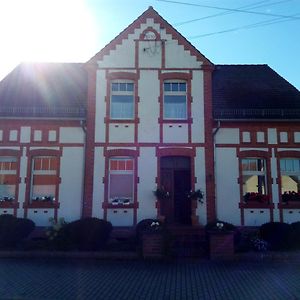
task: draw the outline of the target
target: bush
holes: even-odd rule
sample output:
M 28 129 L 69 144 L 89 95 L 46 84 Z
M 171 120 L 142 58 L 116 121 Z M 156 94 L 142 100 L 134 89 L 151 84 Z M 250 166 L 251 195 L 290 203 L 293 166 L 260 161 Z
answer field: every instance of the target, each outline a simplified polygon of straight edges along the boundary
M 260 228 L 260 234 L 261 238 L 267 242 L 269 246 L 270 250 L 282 250 L 289 249 L 290 247 L 290 243 L 289 243 L 291 227 L 289 224 L 277 222 L 270 222 L 263 224 Z
M 289 238 L 289 242 L 291 247 L 296 249 L 300 249 L 300 221 L 296 222 L 295 222 L 291 224 L 290 225 L 290 229 L 291 229 Z
M 18 218 L 17 218 L 12 215 L 0 215 L 0 247 L 3 248 L 15 247 L 16 245 L 24 239 L 34 230 L 35 226 L 34 222 L 28 219 Z
M 85 218 L 66 224 L 60 231 L 59 238 L 64 237 L 66 244 L 69 244 L 76 249 L 85 251 L 98 250 L 104 247 L 108 240 L 112 229 L 111 223 L 104 220 L 99 219 L 95 218 Z

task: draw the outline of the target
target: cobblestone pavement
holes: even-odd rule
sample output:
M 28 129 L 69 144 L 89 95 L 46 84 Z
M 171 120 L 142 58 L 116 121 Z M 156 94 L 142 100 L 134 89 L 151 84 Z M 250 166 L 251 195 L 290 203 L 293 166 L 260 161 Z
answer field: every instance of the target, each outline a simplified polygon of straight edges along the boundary
M 289 262 L 220 262 L 198 261 L 156 262 L 130 261 L 75 260 L 51 259 L 0 259 L 0 299 L 111 299 L 196 299 L 285 299 L 300 299 L 300 264 Z

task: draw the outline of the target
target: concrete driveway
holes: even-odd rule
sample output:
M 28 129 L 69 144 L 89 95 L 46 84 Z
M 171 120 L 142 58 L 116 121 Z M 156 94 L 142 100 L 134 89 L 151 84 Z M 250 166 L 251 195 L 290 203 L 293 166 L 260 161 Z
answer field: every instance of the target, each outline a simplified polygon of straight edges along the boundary
M 32 259 L 0 259 L 0 299 L 115 299 L 201 299 L 286 299 L 300 299 L 300 264 L 291 262 L 221 262 L 199 261 L 181 261 L 165 263 L 159 262 L 130 261 L 118 260 L 109 261 L 97 260 Z

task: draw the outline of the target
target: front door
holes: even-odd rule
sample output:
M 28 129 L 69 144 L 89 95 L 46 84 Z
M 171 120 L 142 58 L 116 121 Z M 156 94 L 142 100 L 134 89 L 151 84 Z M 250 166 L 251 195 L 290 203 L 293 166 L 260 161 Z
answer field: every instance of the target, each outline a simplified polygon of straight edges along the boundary
M 170 223 L 185 224 L 191 224 L 191 202 L 188 198 L 187 195 L 191 188 L 191 179 L 190 162 L 190 158 L 188 157 L 172 156 L 174 157 L 161 157 L 161 180 L 160 184 L 165 190 L 169 192 L 170 196 L 168 199 L 164 199 L 162 205 L 162 213 L 166 218 L 166 222 Z

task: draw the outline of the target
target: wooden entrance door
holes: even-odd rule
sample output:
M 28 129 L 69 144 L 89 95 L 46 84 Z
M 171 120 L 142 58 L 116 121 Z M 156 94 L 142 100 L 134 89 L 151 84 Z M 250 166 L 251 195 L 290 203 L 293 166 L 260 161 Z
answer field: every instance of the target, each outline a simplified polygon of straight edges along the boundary
M 168 200 L 163 200 L 162 206 L 162 214 L 165 216 L 168 223 L 189 224 L 191 223 L 191 201 L 186 197 L 191 188 L 191 182 L 190 157 L 183 157 L 177 156 L 175 157 L 161 157 L 161 180 L 160 184 L 165 190 L 169 192 L 170 196 Z

